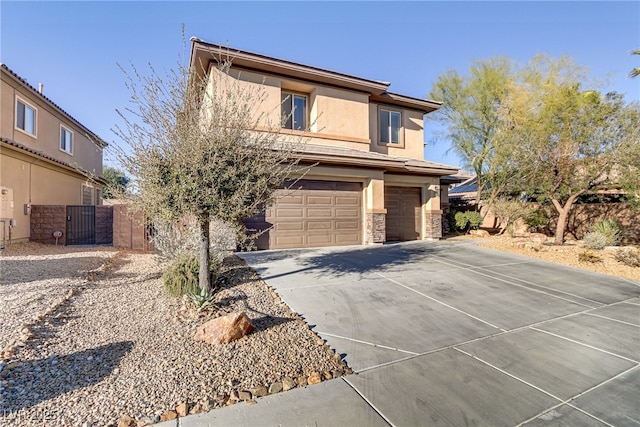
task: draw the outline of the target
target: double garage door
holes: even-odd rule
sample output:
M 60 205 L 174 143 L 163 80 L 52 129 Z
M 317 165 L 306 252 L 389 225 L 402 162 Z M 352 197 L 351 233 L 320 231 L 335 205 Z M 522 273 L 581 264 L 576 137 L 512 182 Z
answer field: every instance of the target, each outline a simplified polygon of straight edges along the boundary
M 362 245 L 363 204 L 361 183 L 330 181 L 300 180 L 295 185 L 296 190 L 279 190 L 274 205 L 266 209 L 261 216 L 247 221 L 247 227 L 255 229 L 270 229 L 256 241 L 258 249 L 276 249 L 352 245 Z M 386 241 L 416 240 L 421 238 L 421 188 L 386 186 L 385 190 L 386 226 Z
M 362 185 L 358 183 L 331 181 L 300 180 L 294 185 L 295 191 L 287 190 L 280 190 L 274 206 L 266 209 L 265 218 L 267 225 L 274 225 L 268 233 L 268 244 L 265 237 L 259 247 L 267 245 L 271 249 L 314 247 L 348 245 L 358 245 L 362 243 Z

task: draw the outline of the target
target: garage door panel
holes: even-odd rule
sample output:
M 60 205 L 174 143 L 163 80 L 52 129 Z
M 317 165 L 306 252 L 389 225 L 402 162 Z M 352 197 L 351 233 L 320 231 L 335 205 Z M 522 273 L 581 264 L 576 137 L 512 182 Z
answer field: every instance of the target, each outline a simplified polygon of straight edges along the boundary
M 280 235 L 274 237 L 274 241 L 275 245 L 279 248 L 286 248 L 301 247 L 304 242 L 303 235 Z
M 324 205 L 331 206 L 333 201 L 333 199 L 331 195 L 326 195 L 328 196 L 307 196 L 306 200 L 308 205 Z
M 359 209 L 352 209 L 338 208 L 340 209 L 335 209 L 335 218 L 356 218 L 360 217 L 360 213 Z
M 333 242 L 332 237 L 330 234 L 324 233 L 322 234 L 308 234 L 307 237 L 307 242 L 309 246 L 328 245 L 332 244 Z
M 334 242 L 338 245 L 355 245 L 360 244 L 359 235 L 358 233 L 347 233 L 343 234 L 340 234 L 336 236 L 336 242 Z
M 358 204 L 359 199 L 357 195 L 355 195 L 350 197 L 346 197 L 336 196 L 335 199 L 335 205 L 340 206 L 344 205 L 351 206 L 357 206 Z
M 329 207 L 330 208 L 307 208 L 307 218 L 329 218 L 333 217 L 333 209 Z
M 302 218 L 304 215 L 304 209 L 302 208 L 291 208 L 277 207 L 275 211 L 276 217 L 281 218 Z
M 283 221 L 278 221 L 280 222 L 276 223 L 274 229 L 277 231 L 304 231 L 304 222 L 300 221 L 301 222 Z
M 330 221 L 308 221 L 307 224 L 307 230 L 311 231 L 316 230 L 330 230 L 334 227 L 332 227 L 332 222 Z
M 360 225 L 358 221 L 335 221 L 335 230 L 358 230 Z

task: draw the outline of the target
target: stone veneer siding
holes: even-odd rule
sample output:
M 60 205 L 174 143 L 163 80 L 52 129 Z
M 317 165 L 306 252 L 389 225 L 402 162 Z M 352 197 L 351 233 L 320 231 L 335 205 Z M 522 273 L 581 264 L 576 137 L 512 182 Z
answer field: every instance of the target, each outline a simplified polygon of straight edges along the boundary
M 443 237 L 442 231 L 443 213 L 439 210 L 435 211 L 427 211 L 425 214 L 425 234 L 424 239 L 439 239 Z
M 367 243 L 371 244 L 374 243 L 383 243 L 386 239 L 386 214 L 382 213 L 367 213 Z
M 56 240 L 52 234 L 55 231 L 61 231 L 64 233 L 57 243 L 64 245 L 66 241 L 66 205 L 32 205 L 30 216 L 30 241 L 47 244 L 55 244 Z

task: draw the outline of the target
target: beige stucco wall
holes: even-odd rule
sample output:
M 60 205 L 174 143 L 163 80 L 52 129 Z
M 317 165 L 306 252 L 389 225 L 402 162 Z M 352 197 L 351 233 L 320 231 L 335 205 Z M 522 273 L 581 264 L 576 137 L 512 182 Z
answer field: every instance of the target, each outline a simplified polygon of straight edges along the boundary
M 95 189 L 101 189 L 100 185 L 86 183 L 86 178 L 72 170 L 52 164 L 44 160 L 17 151 L 3 146 L 0 150 L 0 186 L 13 189 L 14 217 L 17 226 L 11 230 L 12 242 L 27 241 L 29 237 L 30 227 L 29 214 L 24 213 L 24 204 L 39 205 L 78 205 L 82 203 L 82 185 L 92 185 L 94 189 L 94 203 L 95 201 Z
M 391 155 L 391 156 L 413 158 L 413 159 L 424 160 L 424 149 L 423 116 L 422 112 L 402 108 L 395 106 L 388 106 L 372 103 L 369 105 L 369 131 L 371 136 L 370 151 Z M 402 118 L 402 144 L 383 144 L 379 143 L 379 137 L 378 120 L 380 108 L 401 112 Z
M 102 175 L 102 149 L 91 140 L 83 129 L 31 91 L 18 83 L 2 70 L 1 93 L 1 136 L 19 143 L 66 163 L 77 166 L 82 169 L 100 176 Z M 16 128 L 15 123 L 16 101 L 18 97 L 28 104 L 36 109 L 36 137 L 32 136 Z M 61 124 L 73 133 L 72 153 L 70 154 L 60 149 L 60 134 Z

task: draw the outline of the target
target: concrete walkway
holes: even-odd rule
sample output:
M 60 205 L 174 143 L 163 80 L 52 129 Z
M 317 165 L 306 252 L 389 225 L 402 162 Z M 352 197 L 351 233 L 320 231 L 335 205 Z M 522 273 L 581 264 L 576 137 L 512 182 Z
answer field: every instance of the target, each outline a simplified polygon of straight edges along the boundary
M 240 404 L 162 424 L 167 426 L 342 425 L 453 426 L 476 425 L 499 426 L 638 426 L 640 421 L 640 284 L 519 256 L 479 248 L 463 242 L 411 242 L 377 247 L 352 247 L 246 253 L 241 255 L 270 284 L 293 310 L 298 312 L 330 346 L 340 353 L 356 374 L 259 399 L 255 405 Z

